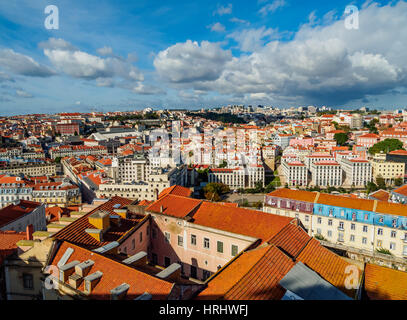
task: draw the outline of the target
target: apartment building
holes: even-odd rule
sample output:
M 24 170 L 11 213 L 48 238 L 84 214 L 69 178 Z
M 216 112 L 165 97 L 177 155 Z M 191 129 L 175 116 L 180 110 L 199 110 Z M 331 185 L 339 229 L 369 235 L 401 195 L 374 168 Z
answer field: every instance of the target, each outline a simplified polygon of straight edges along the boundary
M 33 177 L 42 176 L 51 176 L 56 175 L 57 169 L 57 165 L 53 162 L 46 162 L 43 161 L 39 162 L 11 162 L 4 166 L 0 166 L 0 174 L 10 174 L 17 175 L 21 174 Z
M 5 207 L 0 210 L 0 231 L 9 231 L 24 232 L 27 230 L 27 226 L 32 225 L 34 231 L 42 231 L 46 230 L 46 226 L 45 205 L 40 203 L 26 200 L 19 200 L 14 203 Z
M 367 183 L 372 181 L 372 167 L 370 162 L 366 160 L 360 159 L 343 159 L 341 162 L 341 166 L 345 174 L 344 180 L 345 180 L 344 184 L 349 186 L 360 187 L 366 187 Z
M 373 146 L 375 144 L 379 142 L 380 138 L 380 136 L 373 133 L 369 133 L 367 134 L 361 135 L 356 138 L 357 145 L 365 146 L 365 147 L 369 148 Z
M 303 163 L 299 161 L 282 161 L 282 166 L 283 174 L 285 177 L 286 183 L 290 186 L 307 186 L 308 184 L 308 171 L 304 163 Z
M 390 203 L 383 201 L 353 198 L 328 194 L 286 189 L 279 189 L 265 196 L 265 203 L 263 209 L 266 212 L 291 217 L 297 217 L 306 227 L 310 235 L 321 237 L 325 240 L 334 244 L 340 244 L 351 248 L 360 249 L 373 253 L 377 250 L 384 249 L 388 250 L 396 257 L 407 257 L 407 205 Z
M 401 162 L 396 162 L 384 160 L 386 155 L 376 155 L 371 161 L 372 169 L 373 173 L 373 177 L 375 180 L 379 177 L 383 178 L 386 183 L 392 183 L 395 179 L 404 177 L 405 169 L 405 163 Z
M 313 163 L 317 162 L 326 161 L 333 161 L 335 160 L 333 156 L 331 154 L 327 153 L 315 153 L 305 157 L 305 164 L 307 169 L 310 170 Z
M 311 184 L 317 186 L 341 186 L 343 181 L 342 171 L 341 167 L 338 162 L 330 160 L 332 161 L 324 161 L 316 162 L 312 163 L 311 168 L 311 176 L 312 174 Z
M 56 205 L 61 207 L 65 207 L 78 205 L 82 203 L 82 199 L 81 192 L 79 187 L 66 182 L 47 182 L 45 183 L 38 183 L 33 186 L 32 193 L 32 197 L 33 201 L 44 203 L 48 205 Z
M 208 183 L 222 183 L 228 185 L 231 190 L 237 189 L 241 189 L 245 188 L 245 173 L 243 168 L 211 168 L 208 172 Z
M 80 146 L 65 145 L 57 147 L 52 147 L 49 152 L 52 159 L 59 157 L 63 158 L 64 157 L 68 157 L 86 155 L 84 156 L 93 155 L 106 155 L 107 153 L 107 148 L 103 146 L 96 146 L 92 147 L 84 146 Z
M 143 154 L 137 154 L 127 157 L 117 158 L 113 158 L 112 163 L 112 171 L 113 175 L 112 178 L 116 181 L 120 181 L 124 183 L 134 182 L 141 181 L 146 181 L 149 175 L 150 168 L 148 160 Z
M 6 206 L 14 203 L 19 200 L 32 200 L 32 186 L 25 181 L 25 180 L 18 176 L 4 176 L 0 178 L 0 209 Z

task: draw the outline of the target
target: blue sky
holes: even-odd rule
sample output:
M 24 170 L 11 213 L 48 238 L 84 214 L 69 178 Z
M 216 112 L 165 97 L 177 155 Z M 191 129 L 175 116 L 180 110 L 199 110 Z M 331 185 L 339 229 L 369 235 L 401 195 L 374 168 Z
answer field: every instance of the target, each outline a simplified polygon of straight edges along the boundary
M 406 95 L 405 62 L 407 58 L 407 4 L 403 1 L 326 1 L 272 0 L 244 1 L 96 1 L 56 0 L 52 2 L 37 0 L 16 0 L 0 3 L 0 115 L 46 112 L 101 110 L 106 111 L 141 109 L 145 107 L 188 108 L 208 107 L 229 104 L 260 104 L 278 106 L 322 105 L 359 107 L 365 105 L 380 108 L 404 108 Z M 59 30 L 46 30 L 44 8 L 51 3 L 59 8 Z M 345 7 L 354 4 L 359 10 L 359 28 L 354 30 L 345 29 Z

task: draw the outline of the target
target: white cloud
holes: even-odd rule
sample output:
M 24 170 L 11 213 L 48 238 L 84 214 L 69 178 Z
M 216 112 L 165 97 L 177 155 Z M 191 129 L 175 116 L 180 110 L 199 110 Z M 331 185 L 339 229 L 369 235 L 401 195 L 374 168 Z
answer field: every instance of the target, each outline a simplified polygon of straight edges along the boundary
M 221 48 L 219 44 L 206 41 L 202 41 L 201 44 L 188 40 L 184 43 L 178 43 L 170 47 L 163 51 L 159 52 L 154 61 L 154 66 L 161 77 L 173 83 L 185 83 L 197 81 L 212 81 L 217 79 L 221 74 L 227 61 L 231 60 L 232 56 L 230 51 L 226 51 Z
M 144 77 L 140 71 L 128 61 L 120 57 L 110 56 L 105 58 L 99 57 L 77 49 L 62 39 L 55 39 L 51 38 L 49 41 L 41 44 L 44 49 L 44 53 L 55 67 L 59 70 L 75 78 L 82 78 L 90 80 L 101 78 L 112 78 L 117 77 L 131 81 L 143 81 Z M 106 47 L 98 50 L 100 53 L 113 55 L 113 49 Z
M 113 54 L 113 49 L 110 47 L 105 46 L 105 47 L 100 48 L 96 51 L 102 56 L 109 56 Z
M 232 12 L 232 7 L 233 7 L 231 3 L 226 6 L 218 5 L 217 9 L 214 13 L 214 15 L 216 14 L 222 16 L 222 15 L 231 14 Z
M 33 96 L 33 95 L 23 90 L 19 89 L 17 91 L 16 89 L 16 94 L 18 97 L 27 98 L 32 98 Z
M 225 31 L 225 27 L 220 23 L 218 22 L 214 24 L 210 26 L 209 26 L 211 30 L 211 31 L 218 32 L 223 32 Z
M 285 6 L 286 5 L 285 0 L 275 0 L 271 3 L 267 4 L 260 9 L 259 12 L 260 14 L 264 16 L 270 13 L 273 13 L 278 9 Z
M 228 36 L 238 41 L 241 50 L 250 54 L 233 57 L 218 45 L 203 41 L 200 47 L 198 43 L 190 41 L 172 46 L 158 54 L 154 64 L 159 74 L 183 90 L 197 90 L 241 97 L 275 103 L 287 102 L 320 104 L 329 102 L 338 105 L 375 95 L 381 95 L 407 87 L 407 68 L 405 64 L 407 60 L 407 42 L 401 39 L 407 39 L 407 3 L 401 1 L 393 5 L 380 6 L 373 3 L 366 6 L 359 12 L 360 26 L 359 30 L 346 30 L 343 19 L 330 22 L 334 15 L 330 14 L 316 25 L 311 24 L 316 21 L 316 15 L 311 15 L 311 23 L 304 24 L 290 41 L 268 40 L 276 37 L 272 30 L 265 28 L 243 30 Z
M 270 28 L 262 27 L 258 29 L 246 29 L 232 33 L 226 37 L 233 39 L 239 43 L 239 47 L 241 51 L 250 52 L 256 51 L 263 47 L 264 43 L 269 40 L 274 36 L 275 38 L 278 37 L 278 32 Z
M 236 18 L 238 17 L 234 17 L 232 18 L 228 21 L 235 23 L 250 25 L 250 22 L 242 19 Z
M 47 77 L 51 76 L 56 73 L 48 67 L 40 64 L 30 57 L 16 52 L 11 49 L 2 49 L 0 52 L 0 66 L 13 73 L 26 76 L 37 77 Z

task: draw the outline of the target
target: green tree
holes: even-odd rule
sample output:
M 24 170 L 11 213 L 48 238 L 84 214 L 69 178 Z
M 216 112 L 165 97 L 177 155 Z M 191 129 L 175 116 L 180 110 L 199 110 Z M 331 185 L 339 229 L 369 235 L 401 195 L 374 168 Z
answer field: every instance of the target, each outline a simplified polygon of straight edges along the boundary
M 221 195 L 228 193 L 230 190 L 229 186 L 226 185 L 222 183 L 208 183 L 204 188 L 204 194 L 206 199 L 213 201 L 220 201 L 221 199 Z
M 334 136 L 334 138 L 336 141 L 338 145 L 343 146 L 347 143 L 348 139 L 348 134 L 346 133 L 336 133 Z
M 383 179 L 380 175 L 376 178 L 376 182 L 379 189 L 386 189 L 386 184 L 384 178 Z
M 377 185 L 373 182 L 368 182 L 366 186 L 366 190 L 367 194 L 369 194 L 378 190 L 379 189 Z
M 374 145 L 370 148 L 369 149 L 369 153 L 374 155 L 374 154 L 382 152 L 385 153 L 391 152 L 391 151 L 403 149 L 403 144 L 400 140 L 396 139 L 386 139 L 384 140 L 379 142 Z
M 219 168 L 226 168 L 227 167 L 227 163 L 224 159 L 223 161 L 219 166 Z
M 401 186 L 403 183 L 403 179 L 401 178 L 396 178 L 395 181 L 395 186 Z

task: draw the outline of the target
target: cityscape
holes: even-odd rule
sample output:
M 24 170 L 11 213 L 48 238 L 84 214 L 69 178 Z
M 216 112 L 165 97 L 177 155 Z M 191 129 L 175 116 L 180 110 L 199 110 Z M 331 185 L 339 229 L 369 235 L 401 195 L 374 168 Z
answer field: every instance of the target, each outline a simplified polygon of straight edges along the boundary
M 15 25 L 25 28 L 34 23 L 21 21 L 37 4 L 18 13 L 10 4 L 0 4 L 0 24 L 11 32 L 0 40 L 0 300 L 50 300 L 67 301 L 90 300 L 163 300 L 194 302 L 213 300 L 232 302 L 258 300 L 344 300 L 348 301 L 407 300 L 407 108 L 405 102 L 405 42 L 407 31 L 407 2 L 336 4 L 346 16 L 333 10 L 320 17 L 312 9 L 295 34 L 288 34 L 291 27 L 280 20 L 280 29 L 256 29 L 263 20 L 291 6 L 287 0 L 262 1 L 255 3 L 258 21 L 237 18 L 242 3 L 212 3 L 207 17 L 213 21 L 203 32 L 217 35 L 231 31 L 231 23 L 242 28 L 222 37 L 238 42 L 238 47 L 213 40 L 178 42 L 160 50 L 149 58 L 154 71 L 146 66 L 146 57 L 133 57 L 129 49 L 127 59 L 119 45 L 118 55 L 112 52 L 111 30 L 106 31 L 106 40 L 110 45 L 97 50 L 98 56 L 84 51 L 100 44 L 100 35 L 86 45 L 64 29 L 64 10 L 70 12 L 63 2 L 41 7 L 42 30 L 34 45 L 21 43 L 22 37 Z M 383 17 L 376 22 L 393 27 L 379 35 L 363 30 L 367 17 Z M 170 302 L 158 314 L 190 317 L 197 310 L 172 307 Z M 157 18 L 171 13 L 178 5 L 150 8 Z M 213 305 L 208 315 L 226 314 L 231 310 Z M 146 43 L 139 55 L 153 49 L 152 40 L 137 34 Z M 250 305 L 239 304 L 235 315 L 250 314 Z M 377 51 L 374 46 L 378 40 L 390 43 Z M 144 26 L 152 36 L 159 37 L 150 25 Z M 121 34 L 117 41 L 125 44 L 128 34 Z M 49 62 L 34 55 L 42 51 Z M 194 11 L 194 3 L 185 9 Z

